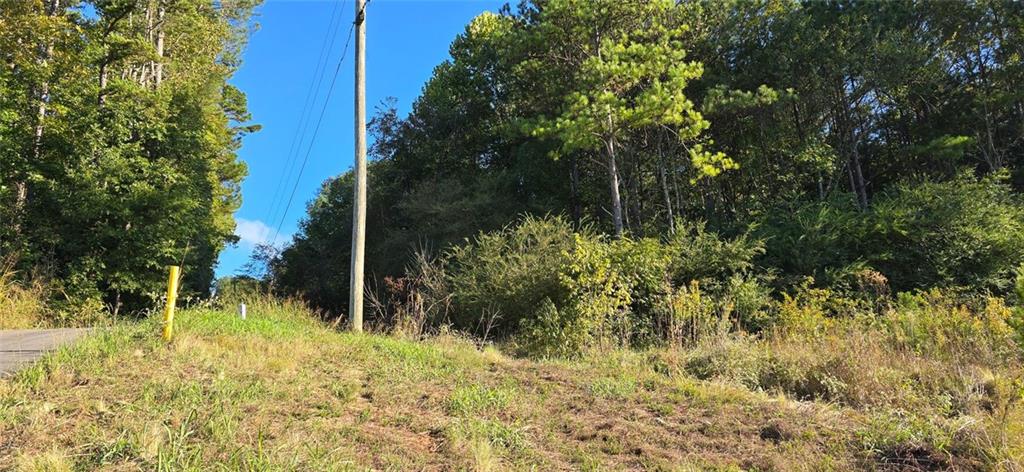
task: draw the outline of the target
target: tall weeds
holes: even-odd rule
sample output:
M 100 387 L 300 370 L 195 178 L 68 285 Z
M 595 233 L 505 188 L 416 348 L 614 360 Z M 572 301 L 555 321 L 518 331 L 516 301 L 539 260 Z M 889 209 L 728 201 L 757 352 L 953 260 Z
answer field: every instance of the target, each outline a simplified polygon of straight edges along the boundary
M 47 303 L 50 294 L 47 286 L 37 280 L 26 282 L 20 282 L 10 260 L 9 260 L 0 262 L 0 329 L 20 329 L 46 326 L 52 317 L 52 313 Z

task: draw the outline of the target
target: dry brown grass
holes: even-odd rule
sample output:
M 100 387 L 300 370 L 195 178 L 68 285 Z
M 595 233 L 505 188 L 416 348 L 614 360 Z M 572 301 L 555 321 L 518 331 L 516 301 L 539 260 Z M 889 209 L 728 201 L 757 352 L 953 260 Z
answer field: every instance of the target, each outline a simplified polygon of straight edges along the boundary
M 43 283 L 36 281 L 27 283 L 19 282 L 16 277 L 16 273 L 8 263 L 0 263 L 0 329 L 16 329 L 38 327 L 46 324 L 49 317 L 49 309 L 46 303 L 49 295 L 47 288 Z
M 0 469 L 45 470 L 46 464 L 83 470 L 521 470 L 820 470 L 946 468 L 1000 468 L 951 455 L 931 457 L 932 449 L 915 449 L 913 441 L 890 441 L 909 428 L 899 422 L 882 424 L 872 411 L 832 402 L 797 400 L 783 393 L 755 391 L 729 379 L 699 380 L 680 368 L 689 354 L 679 351 L 608 351 L 576 361 L 536 361 L 512 358 L 456 336 L 442 335 L 420 342 L 381 336 L 338 333 L 298 313 L 293 305 L 253 306 L 246 322 L 229 313 L 210 310 L 183 310 L 177 337 L 169 346 L 159 341 L 155 322 L 117 326 L 0 384 Z M 896 446 L 884 455 L 868 446 L 883 439 Z M 1019 464 L 1003 458 L 1002 470 L 1016 470 Z M 948 450 L 973 459 L 973 451 Z
M 14 258 L 0 258 L 0 329 L 16 329 L 65 327 L 78 326 L 83 327 L 105 325 L 111 321 L 109 314 L 101 301 L 95 299 L 83 300 L 79 303 L 54 303 L 55 299 L 67 301 L 67 297 L 61 290 L 51 285 L 47 277 L 38 273 L 29 274 L 18 272 L 14 269 Z
M 877 468 L 888 470 L 1024 470 L 1024 370 L 1018 353 L 994 354 L 999 346 L 1014 347 L 1010 339 L 983 333 L 926 332 L 917 334 L 934 340 L 916 348 L 892 340 L 893 328 L 875 328 L 856 321 L 822 324 L 814 334 L 774 334 L 761 339 L 739 336 L 710 340 L 691 349 L 661 352 L 658 357 L 666 370 L 727 383 L 808 402 L 835 404 L 863 416 L 865 423 L 856 432 L 862 448 L 870 453 Z M 955 315 L 936 313 L 934 317 L 947 325 L 955 322 Z

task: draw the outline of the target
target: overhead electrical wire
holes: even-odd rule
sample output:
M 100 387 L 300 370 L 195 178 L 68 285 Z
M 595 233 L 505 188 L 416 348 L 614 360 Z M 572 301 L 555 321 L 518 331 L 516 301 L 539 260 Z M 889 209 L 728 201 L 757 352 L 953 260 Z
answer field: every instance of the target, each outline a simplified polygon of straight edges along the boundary
M 295 194 L 303 173 L 322 122 L 333 91 L 336 80 L 342 64 L 347 55 L 349 45 L 353 36 L 353 32 L 356 23 L 362 16 L 370 2 L 369 0 L 365 2 L 362 9 L 356 16 L 348 32 L 347 38 L 340 57 L 337 63 L 324 101 L 322 105 L 321 110 L 305 153 L 296 179 L 290 194 L 271 241 L 271 246 L 275 245 L 286 217 L 294 198 Z
M 330 20 L 324 34 L 319 55 L 299 117 L 298 123 L 295 129 L 284 164 L 268 208 L 267 221 L 272 221 L 276 219 L 281 206 L 283 194 L 294 173 L 299 151 L 305 139 L 308 123 L 312 107 L 318 100 L 323 77 L 326 72 L 329 52 L 333 47 L 341 23 L 339 20 L 336 25 L 334 20 L 339 19 L 339 5 L 344 5 L 344 1 L 336 2 L 330 16 Z

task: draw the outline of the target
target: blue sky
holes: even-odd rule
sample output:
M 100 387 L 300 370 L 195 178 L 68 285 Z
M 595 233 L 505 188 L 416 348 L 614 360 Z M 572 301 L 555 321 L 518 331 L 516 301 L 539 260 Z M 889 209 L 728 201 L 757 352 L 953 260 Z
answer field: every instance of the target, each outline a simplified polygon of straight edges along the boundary
M 222 252 L 216 272 L 218 277 L 233 274 L 246 263 L 254 244 L 272 239 L 305 152 L 335 67 L 341 54 L 354 14 L 354 0 L 320 1 L 268 0 L 258 11 L 259 28 L 252 36 L 245 52 L 243 65 L 231 82 L 246 93 L 253 122 L 263 126 L 262 130 L 245 138 L 239 156 L 249 166 L 249 175 L 242 186 L 243 204 L 235 216 L 240 243 Z M 389 96 L 397 98 L 400 114 L 406 114 L 435 66 L 447 58 L 449 45 L 471 19 L 484 11 L 497 11 L 506 1 L 476 0 L 372 0 L 367 9 L 367 112 L 370 117 L 377 104 Z M 325 179 L 348 170 L 353 165 L 353 56 L 350 44 L 317 136 L 310 149 L 308 161 L 300 179 L 290 209 L 284 217 L 278 244 L 289 241 L 305 211 L 306 203 L 313 198 Z M 287 166 L 305 102 L 327 37 L 332 15 L 340 24 L 333 46 L 327 55 L 326 68 L 317 103 L 311 107 L 310 123 L 304 128 L 307 134 L 291 170 Z M 280 183 L 290 172 L 292 178 L 282 187 Z

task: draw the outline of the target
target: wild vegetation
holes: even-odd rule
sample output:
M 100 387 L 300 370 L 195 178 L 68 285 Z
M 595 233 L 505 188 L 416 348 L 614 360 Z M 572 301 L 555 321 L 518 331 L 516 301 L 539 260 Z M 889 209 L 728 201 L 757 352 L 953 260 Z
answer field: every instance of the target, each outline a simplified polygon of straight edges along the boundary
M 855 464 L 864 468 L 1020 470 L 1024 343 L 1024 204 L 1021 184 L 1024 99 L 1013 84 L 1020 79 L 1024 9 L 1010 2 L 590 2 L 534 0 L 475 18 L 451 45 L 451 59 L 439 65 L 407 117 L 399 117 L 392 102 L 383 104 L 372 123 L 376 138 L 370 170 L 369 270 L 374 278 L 372 321 L 380 331 L 427 337 L 453 328 L 525 358 L 582 361 L 624 350 L 647 353 L 642 367 L 664 375 L 724 384 L 819 407 L 828 404 L 859 415 L 873 426 L 856 434 L 875 462 Z M 325 182 L 293 242 L 280 251 L 266 247 L 257 256 L 263 285 L 281 294 L 302 296 L 332 317 L 344 314 L 347 302 L 352 176 L 347 173 Z M 842 461 L 810 469 L 849 467 Z
M 526 216 L 562 215 L 575 229 L 630 239 L 670 240 L 677 225 L 703 221 L 707 230 L 730 238 L 743 235 L 764 245 L 748 272 L 770 279 L 775 298 L 813 277 L 814 287 L 843 290 L 856 284 L 853 275 L 866 269 L 882 273 L 893 292 L 941 288 L 1000 296 L 1009 294 L 1016 267 L 1024 260 L 1020 159 L 1024 135 L 1024 99 L 1015 84 L 1024 79 L 1020 49 L 1024 10 L 1014 2 L 789 2 L 591 2 L 537 0 L 475 18 L 451 45 L 451 59 L 439 65 L 407 117 L 399 117 L 392 103 L 383 103 L 372 125 L 376 137 L 370 172 L 368 269 L 382 291 L 386 279 L 402 277 L 420 249 L 435 257 L 483 232 L 498 231 Z M 262 254 L 268 265 L 265 279 L 282 293 L 300 294 L 319 307 L 340 314 L 347 306 L 352 177 L 346 174 L 327 180 L 294 241 L 278 254 L 271 248 Z
M 567 360 L 533 360 L 511 357 L 488 345 L 447 332 L 423 340 L 401 336 L 359 335 L 335 331 L 297 303 L 244 295 L 222 303 L 249 302 L 249 319 L 242 321 L 230 307 L 202 306 L 180 312 L 177 338 L 169 344 L 159 341 L 157 320 L 119 325 L 55 354 L 0 384 L 0 468 L 20 470 L 362 470 L 366 469 L 569 470 L 653 469 L 660 470 L 912 470 L 916 469 L 1021 470 L 1024 415 L 1006 361 L 1005 308 L 996 302 L 978 325 L 969 313 L 932 296 L 902 301 L 897 314 L 871 325 L 823 322 L 810 297 L 823 298 L 818 294 L 791 302 L 800 320 L 764 339 L 716 336 L 670 349 L 612 349 Z M 953 313 L 954 320 L 937 324 L 937 314 Z M 967 334 L 978 342 L 961 343 Z
M 203 0 L 2 0 L 0 8 L 0 261 L 15 260 L 14 269 L 23 282 L 49 284 L 56 312 L 91 312 L 96 305 L 117 314 L 148 308 L 161 292 L 164 266 L 172 262 L 189 266 L 183 287 L 190 293 L 207 294 L 213 277 L 212 268 L 220 250 L 235 239 L 232 214 L 240 204 L 239 185 L 246 171 L 235 155 L 241 136 L 255 128 L 248 124 L 245 95 L 226 81 L 239 66 L 240 53 L 250 28 L 250 15 L 257 0 L 214 2 Z
M 472 20 L 404 118 L 387 102 L 374 117 L 367 246 L 371 335 L 341 334 L 348 298 L 353 174 L 327 179 L 290 245 L 256 251 L 253 276 L 218 280 L 216 298 L 184 310 L 178 337 L 168 345 L 155 340 L 156 321 L 126 322 L 117 314 L 154 308 L 164 262 L 186 261 L 187 290 L 201 294 L 209 288 L 211 262 L 230 236 L 242 168 L 233 157 L 247 120 L 243 94 L 226 84 L 248 29 L 252 2 L 128 1 L 73 3 L 7 2 L 0 11 L 0 46 L 6 65 L 0 78 L 0 187 L 3 251 L 16 255 L 0 272 L 0 327 L 21 327 L 114 314 L 114 326 L 0 383 L 0 469 L 477 469 L 1024 470 L 1024 95 L 1024 5 L 1008 1 L 940 2 L 781 1 L 723 2 L 527 0 Z M 243 300 L 251 309 L 245 322 L 232 312 Z

